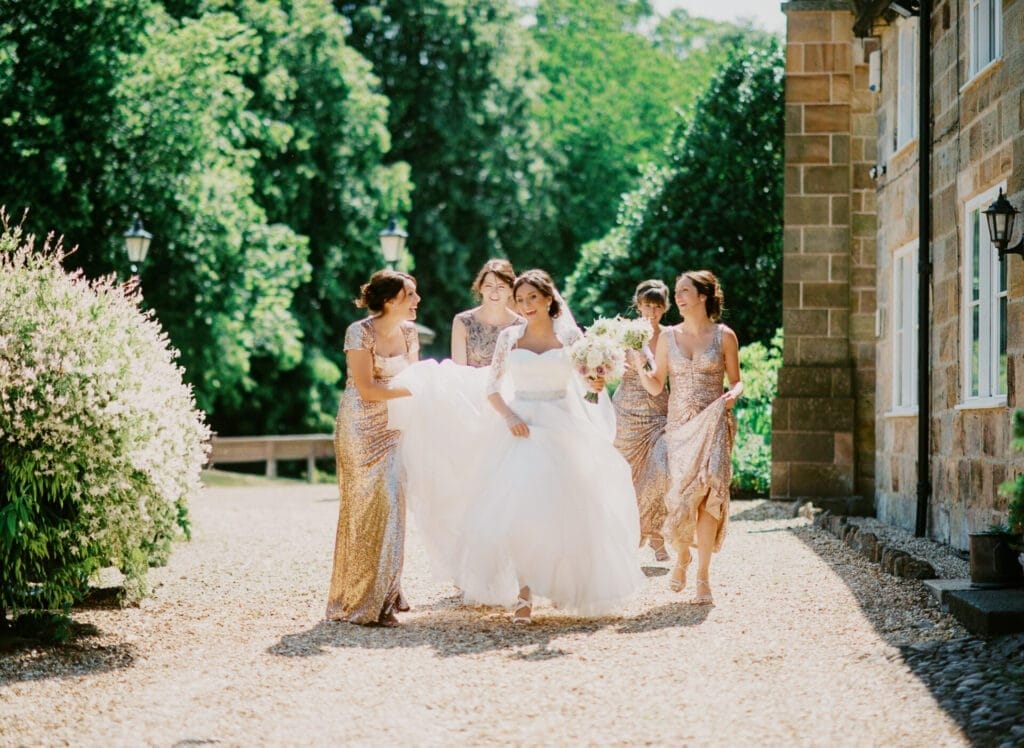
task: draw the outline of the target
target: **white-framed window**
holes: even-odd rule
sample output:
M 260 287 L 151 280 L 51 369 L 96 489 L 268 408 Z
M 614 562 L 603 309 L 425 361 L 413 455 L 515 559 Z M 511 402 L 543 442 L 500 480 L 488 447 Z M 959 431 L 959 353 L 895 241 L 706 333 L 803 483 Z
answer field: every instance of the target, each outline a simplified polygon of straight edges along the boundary
M 895 147 L 897 151 L 918 136 L 918 18 L 902 18 L 898 26 L 897 113 L 895 131 Z
M 1002 25 L 1001 10 L 1002 0 L 970 0 L 969 13 L 970 78 L 975 75 L 1002 55 Z
M 892 337 L 893 387 L 892 412 L 897 413 L 917 412 L 917 396 L 918 314 L 918 247 L 915 241 L 900 248 L 894 253 L 892 283 Z
M 1005 189 L 1005 182 L 969 200 L 966 206 L 962 318 L 963 344 L 962 350 L 963 386 L 962 404 L 966 406 L 986 406 L 1005 402 L 1007 393 L 1007 316 L 1008 282 L 1007 261 L 1000 261 L 990 239 L 986 219 L 982 211 L 996 199 L 999 188 Z

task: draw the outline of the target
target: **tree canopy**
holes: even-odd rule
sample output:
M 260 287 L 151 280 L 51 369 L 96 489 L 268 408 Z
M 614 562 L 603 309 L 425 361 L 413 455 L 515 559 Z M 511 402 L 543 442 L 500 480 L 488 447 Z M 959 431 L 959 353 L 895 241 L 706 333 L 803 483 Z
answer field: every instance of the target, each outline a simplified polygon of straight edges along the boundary
M 56 230 L 75 251 L 63 261 L 89 276 L 128 275 L 121 236 L 137 210 L 155 238 L 141 276 L 144 300 L 167 331 L 203 410 L 219 434 L 329 431 L 344 378 L 343 330 L 362 313 L 350 303 L 369 273 L 383 264 L 376 236 L 392 215 L 410 232 L 405 265 L 420 281 L 420 320 L 440 333 L 433 354 L 445 351 L 452 314 L 473 304 L 468 284 L 486 258 L 505 255 L 520 269 L 543 266 L 561 282 L 572 272 L 571 290 L 581 315 L 623 310 L 635 279 L 702 263 L 720 272 L 733 299 L 750 299 L 730 312 L 741 336 L 767 340 L 777 324 L 779 206 L 781 134 L 777 53 L 756 30 L 692 18 L 680 10 L 659 18 L 645 0 L 302 0 L 5 0 L 0 9 L 0 203 L 37 235 Z
M 600 315 L 623 313 L 628 308 L 636 283 L 651 276 L 671 280 L 684 270 L 707 268 L 718 274 L 726 293 L 726 321 L 736 330 L 742 343 L 758 340 L 768 345 L 781 323 L 783 111 L 782 77 L 784 66 L 781 47 L 771 40 L 757 47 L 735 46 L 698 103 L 692 121 L 678 124 L 668 166 L 650 169 L 637 189 L 623 200 L 616 226 L 604 238 L 586 245 L 566 290 L 576 307 Z

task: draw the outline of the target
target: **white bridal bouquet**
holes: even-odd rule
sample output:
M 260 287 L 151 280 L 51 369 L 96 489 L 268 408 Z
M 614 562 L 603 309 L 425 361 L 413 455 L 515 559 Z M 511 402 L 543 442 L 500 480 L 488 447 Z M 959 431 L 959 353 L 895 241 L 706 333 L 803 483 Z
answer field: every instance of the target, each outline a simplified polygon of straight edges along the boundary
M 570 350 L 570 356 L 580 375 L 591 381 L 599 378 L 614 379 L 621 377 L 624 369 L 625 360 L 624 349 L 640 350 L 650 340 L 651 334 L 650 324 L 643 320 L 630 320 L 617 318 L 599 318 L 585 331 L 585 335 L 573 344 Z M 597 393 L 588 392 L 585 397 L 589 402 L 596 403 L 599 399 Z

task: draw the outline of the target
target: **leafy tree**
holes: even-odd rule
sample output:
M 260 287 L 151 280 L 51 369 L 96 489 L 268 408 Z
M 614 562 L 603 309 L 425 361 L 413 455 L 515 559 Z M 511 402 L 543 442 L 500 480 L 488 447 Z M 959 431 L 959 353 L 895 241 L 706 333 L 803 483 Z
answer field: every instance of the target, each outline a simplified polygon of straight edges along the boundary
M 733 25 L 691 18 L 682 10 L 658 21 L 648 0 L 541 0 L 537 7 L 533 35 L 545 53 L 540 69 L 550 82 L 540 115 L 557 149 L 557 194 L 560 246 L 548 265 L 559 277 L 568 274 L 578 258 L 581 244 L 605 235 L 614 224 L 617 207 L 623 195 L 637 187 L 642 169 L 648 164 L 664 165 L 667 161 L 665 148 L 683 113 L 688 113 L 725 56 L 728 45 L 748 32 Z
M 290 309 L 302 330 L 302 349 L 296 362 L 258 353 L 249 376 L 256 384 L 246 401 L 229 404 L 216 414 L 213 422 L 224 432 L 331 430 L 334 418 L 344 357 L 340 341 L 346 326 L 362 314 L 351 302 L 360 283 L 382 264 L 377 235 L 389 214 L 408 209 L 411 186 L 406 163 L 381 164 L 392 142 L 387 127 L 387 99 L 378 92 L 378 83 L 369 63 L 344 41 L 348 23 L 327 0 L 299 0 L 286 4 L 264 0 L 204 2 L 192 10 L 201 17 L 219 8 L 232 11 L 258 41 L 252 67 L 241 78 L 252 95 L 243 115 L 256 125 L 245 130 L 246 144 L 258 154 L 251 167 L 255 199 L 273 223 L 281 223 L 308 238 L 311 272 L 295 295 Z
M 576 307 L 605 314 L 626 310 L 636 283 L 646 277 L 661 277 L 671 281 L 681 270 L 707 268 L 719 275 L 726 292 L 726 321 L 736 330 L 741 342 L 769 341 L 781 323 L 782 173 L 783 141 L 783 57 L 779 44 L 772 38 L 766 46 L 736 47 L 698 104 L 691 123 L 680 125 L 671 150 L 671 162 L 666 171 L 653 171 L 620 210 L 617 229 L 599 243 L 586 247 L 567 288 Z
M 420 307 L 421 321 L 437 330 L 443 347 L 453 312 L 470 304 L 469 285 L 479 265 L 488 257 L 506 255 L 520 267 L 547 263 L 554 241 L 548 153 L 534 114 L 544 82 L 537 67 L 537 49 L 521 25 L 519 11 L 510 0 L 335 0 L 335 5 L 353 26 L 349 42 L 372 62 L 383 91 L 391 102 L 389 127 L 394 145 L 388 160 L 408 162 L 415 187 L 408 223 L 409 245 L 424 300 Z
M 284 224 L 271 224 L 255 199 L 253 173 L 258 154 L 245 146 L 248 132 L 262 125 L 246 108 L 252 96 L 242 79 L 256 70 L 261 40 L 231 13 L 217 13 L 178 22 L 154 7 L 143 52 L 129 60 L 127 73 L 115 89 L 120 125 L 113 140 L 113 157 L 105 176 L 109 194 L 122 196 L 129 205 L 149 205 L 147 224 L 159 239 L 144 276 L 146 298 L 166 326 L 196 389 L 197 402 L 206 412 L 215 413 L 223 406 L 238 406 L 252 388 L 251 367 L 254 356 L 271 357 L 281 369 L 295 366 L 301 358 L 301 331 L 291 308 L 294 291 L 309 275 L 307 240 Z
M 118 103 L 114 90 L 120 79 L 124 60 L 138 51 L 143 37 L 149 0 L 12 0 L 0 0 L 0 175 L 0 204 L 19 217 L 28 208 L 25 229 L 43 236 L 49 229 L 62 231 L 69 245 L 81 245 L 73 260 L 93 272 L 110 271 L 95 238 L 114 229 L 102 184 L 112 131 L 118 124 Z

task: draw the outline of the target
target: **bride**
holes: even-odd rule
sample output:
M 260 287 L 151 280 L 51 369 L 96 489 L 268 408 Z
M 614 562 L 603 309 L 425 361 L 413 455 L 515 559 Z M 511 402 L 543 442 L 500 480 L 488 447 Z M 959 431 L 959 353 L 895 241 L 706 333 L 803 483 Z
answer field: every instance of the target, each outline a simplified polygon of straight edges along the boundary
M 639 519 L 629 466 L 613 446 L 614 413 L 605 395 L 596 406 L 583 401 L 583 390 L 566 350 L 581 335 L 546 272 L 531 269 L 514 280 L 514 302 L 527 323 L 505 329 L 499 337 L 485 387 L 488 407 L 471 394 L 472 382 L 458 382 L 454 367 L 425 361 L 407 368 L 393 383 L 409 389 L 413 397 L 390 401 L 390 426 L 404 430 L 401 449 L 407 473 L 409 501 L 433 558 L 463 591 L 467 602 L 513 606 L 515 623 L 530 623 L 534 595 L 550 600 L 555 606 L 586 615 L 612 611 L 634 593 L 645 581 L 638 562 Z M 603 390 L 603 382 L 595 382 L 594 390 Z

